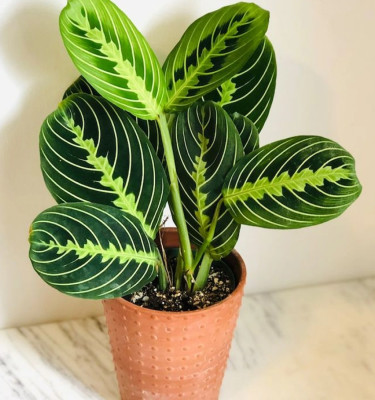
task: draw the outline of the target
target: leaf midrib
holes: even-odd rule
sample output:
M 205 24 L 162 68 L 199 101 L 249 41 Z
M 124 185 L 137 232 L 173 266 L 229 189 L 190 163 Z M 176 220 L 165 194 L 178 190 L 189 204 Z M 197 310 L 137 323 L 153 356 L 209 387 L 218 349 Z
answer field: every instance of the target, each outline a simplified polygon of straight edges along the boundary
M 204 213 L 204 206 L 206 205 L 207 193 L 201 192 L 201 188 L 206 182 L 205 178 L 205 174 L 207 170 L 206 165 L 207 163 L 202 159 L 207 152 L 208 148 L 208 139 L 204 135 L 204 133 L 198 133 L 198 139 L 200 143 L 200 153 L 196 160 L 193 164 L 194 168 L 192 175 L 194 181 L 195 187 L 193 191 L 193 195 L 195 196 L 197 203 L 197 210 L 196 215 L 200 227 L 201 235 L 204 236 L 209 225 L 211 221 L 209 216 Z
M 137 209 L 135 205 L 128 198 L 129 195 L 135 197 L 133 193 L 126 194 L 125 192 L 126 188 L 124 187 L 122 178 L 120 177 L 114 179 L 113 176 L 114 167 L 110 165 L 108 159 L 105 157 L 99 157 L 95 154 L 97 149 L 92 139 L 84 139 L 82 128 L 74 123 L 75 122 L 64 113 L 63 118 L 64 116 L 65 121 L 70 129 L 75 135 L 74 141 L 83 149 L 88 153 L 87 162 L 94 167 L 96 171 L 100 172 L 109 183 L 110 184 L 103 184 L 101 180 L 100 182 L 103 186 L 108 187 L 112 190 L 114 194 L 118 196 L 118 198 L 112 202 L 117 206 L 116 203 L 124 204 L 127 208 L 121 207 L 122 209 L 135 217 L 140 221 L 147 234 L 152 238 L 154 234 L 154 229 L 146 223 L 145 217 L 141 211 Z M 111 173 L 108 173 L 106 168 L 103 163 L 107 163 L 108 167 L 111 168 Z M 88 142 L 92 142 L 93 146 L 95 146 L 95 152 L 93 152 Z M 95 159 L 95 162 L 90 161 L 90 158 Z M 122 183 L 120 186 L 120 180 Z
M 324 180 L 328 180 L 331 182 L 336 182 L 341 179 L 350 178 L 350 172 L 342 167 L 334 169 L 330 167 L 324 167 L 315 172 L 307 168 L 300 172 L 300 177 L 294 179 L 293 177 L 296 173 L 291 176 L 290 177 L 287 171 L 283 173 L 288 174 L 289 180 L 285 182 L 286 181 L 273 182 L 282 175 L 275 176 L 270 182 L 267 176 L 260 179 L 255 182 L 251 188 L 243 190 L 242 188 L 227 188 L 224 195 L 225 200 L 235 202 L 234 198 L 244 199 L 242 198 L 246 197 L 246 199 L 250 197 L 252 198 L 261 199 L 268 193 L 274 191 L 270 194 L 276 195 L 274 190 L 286 188 L 291 191 L 295 190 L 298 191 L 304 191 L 306 185 L 308 184 L 313 187 L 318 187 L 324 185 Z M 311 178 L 320 178 L 323 183 L 315 185 L 311 183 Z M 302 189 L 291 188 L 288 182 L 303 185 Z M 307 178 L 303 175 L 304 171 L 309 171 L 313 172 L 313 176 L 309 175 Z M 251 193 L 262 191 L 261 197 L 252 196 Z M 261 184 L 257 186 L 257 182 L 261 182 Z M 247 181 L 244 186 L 248 183 L 252 183 Z M 318 173 L 322 171 L 327 173 Z
M 209 50 L 205 47 L 207 53 L 202 62 L 195 68 L 195 72 L 190 76 L 189 80 L 184 80 L 180 85 L 178 90 L 174 92 L 173 96 L 169 98 L 169 100 L 166 104 L 164 108 L 169 109 L 170 105 L 173 104 L 175 99 L 178 98 L 180 93 L 188 86 L 190 81 L 197 76 L 201 68 L 198 66 L 204 66 L 211 57 L 212 52 L 224 41 L 225 41 L 227 37 L 232 31 L 237 30 L 237 28 L 243 21 L 246 15 L 246 12 L 241 20 L 241 21 L 236 22 L 231 26 L 231 30 L 226 32 L 226 35 L 220 35 L 220 38 L 215 43 L 213 47 Z
M 138 100 L 144 104 L 155 116 L 159 114 L 161 110 L 159 105 L 150 91 L 146 88 L 145 83 L 142 77 L 138 76 L 133 64 L 127 59 L 125 61 L 120 50 L 112 40 L 108 42 L 103 31 L 99 29 L 91 27 L 88 19 L 83 16 L 81 20 L 77 21 L 79 27 L 85 32 L 86 38 L 101 45 L 100 52 L 109 60 L 115 63 L 116 65 L 114 69 L 119 77 L 126 79 L 128 82 L 128 87 L 137 94 Z M 129 72 L 122 75 L 119 71 L 124 72 L 124 70 Z M 96 33 L 100 34 L 100 38 L 98 37 Z M 143 97 L 139 95 L 143 93 Z
M 132 249 L 128 244 L 125 249 L 117 249 L 114 245 L 110 245 L 108 249 L 104 249 L 100 244 L 95 245 L 91 242 L 87 241 L 83 247 L 70 241 L 65 245 L 51 241 L 48 243 L 40 241 L 40 245 L 46 246 L 50 249 L 58 249 L 58 254 L 68 253 L 74 251 L 79 258 L 83 258 L 82 253 L 85 256 L 95 256 L 99 255 L 106 260 L 120 258 L 120 262 L 123 264 L 125 260 L 129 261 L 133 260 L 139 262 L 146 262 L 150 265 L 158 265 L 159 259 L 156 254 L 150 255 L 143 251 L 139 251 Z

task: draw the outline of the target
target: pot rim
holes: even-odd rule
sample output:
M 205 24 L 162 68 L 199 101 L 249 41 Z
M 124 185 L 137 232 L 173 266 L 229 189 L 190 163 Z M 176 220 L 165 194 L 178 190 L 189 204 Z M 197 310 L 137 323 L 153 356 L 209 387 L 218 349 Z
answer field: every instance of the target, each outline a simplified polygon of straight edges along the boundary
M 200 314 L 203 316 L 208 313 L 212 310 L 216 308 L 221 307 L 226 303 L 231 301 L 235 297 L 240 295 L 243 291 L 244 286 L 246 282 L 246 271 L 245 264 L 242 258 L 238 252 L 234 248 L 229 255 L 223 258 L 224 260 L 229 257 L 233 257 L 237 260 L 240 267 L 240 279 L 236 287 L 233 292 L 229 294 L 226 298 L 210 306 L 203 309 L 184 311 L 173 311 L 155 310 L 143 307 L 142 307 L 120 297 L 115 298 L 111 299 L 104 299 L 103 301 L 113 300 L 118 301 L 122 303 L 127 307 L 136 311 L 151 315 L 152 314 L 167 316 L 167 319 L 176 318 L 186 318 L 190 314 L 194 313 L 195 315 Z

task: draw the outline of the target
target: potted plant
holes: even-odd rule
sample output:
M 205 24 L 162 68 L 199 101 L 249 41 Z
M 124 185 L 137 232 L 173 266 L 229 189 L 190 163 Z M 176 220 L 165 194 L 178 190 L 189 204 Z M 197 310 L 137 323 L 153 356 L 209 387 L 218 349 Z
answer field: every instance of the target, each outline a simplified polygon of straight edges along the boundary
M 191 24 L 161 66 L 146 40 L 122 11 L 109 0 L 69 0 L 60 17 L 60 30 L 69 55 L 82 75 L 67 91 L 57 109 L 45 119 L 40 132 L 41 167 L 46 185 L 58 204 L 44 211 L 33 221 L 30 232 L 30 259 L 37 273 L 51 286 L 68 295 L 103 300 L 122 398 L 128 399 L 169 398 L 217 398 L 242 295 L 246 273 L 240 256 L 233 250 L 242 224 L 267 228 L 292 229 L 315 225 L 339 216 L 360 194 L 361 186 L 355 174 L 353 157 L 337 143 L 319 136 L 296 136 L 259 147 L 259 136 L 269 112 L 275 91 L 276 61 L 272 45 L 266 35 L 270 13 L 251 3 L 237 3 L 206 14 Z M 168 200 L 177 231 L 163 230 L 158 235 L 162 214 Z

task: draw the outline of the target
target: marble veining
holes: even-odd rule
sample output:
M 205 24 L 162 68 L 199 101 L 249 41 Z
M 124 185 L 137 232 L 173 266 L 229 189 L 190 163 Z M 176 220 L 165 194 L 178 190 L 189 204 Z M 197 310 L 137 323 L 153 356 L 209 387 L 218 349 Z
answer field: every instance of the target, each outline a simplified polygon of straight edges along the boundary
M 375 278 L 373 278 L 248 296 L 244 298 L 223 384 L 220 400 L 375 400 Z M 119 400 L 118 392 L 107 335 L 104 316 L 0 331 L 0 400 Z

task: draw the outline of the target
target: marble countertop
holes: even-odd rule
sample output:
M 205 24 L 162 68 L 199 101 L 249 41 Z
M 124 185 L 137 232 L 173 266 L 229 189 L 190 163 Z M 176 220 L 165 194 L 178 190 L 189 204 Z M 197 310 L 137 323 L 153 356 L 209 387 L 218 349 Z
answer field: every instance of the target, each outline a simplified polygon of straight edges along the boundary
M 244 299 L 219 400 L 375 400 L 375 278 L 247 296 Z M 119 396 L 103 316 L 0 331 L 0 400 L 118 400 Z

